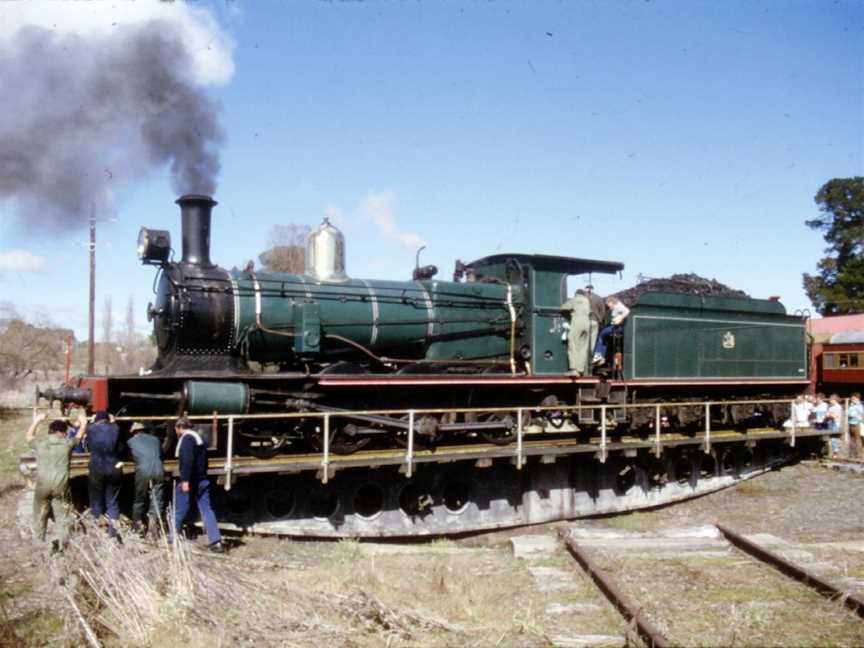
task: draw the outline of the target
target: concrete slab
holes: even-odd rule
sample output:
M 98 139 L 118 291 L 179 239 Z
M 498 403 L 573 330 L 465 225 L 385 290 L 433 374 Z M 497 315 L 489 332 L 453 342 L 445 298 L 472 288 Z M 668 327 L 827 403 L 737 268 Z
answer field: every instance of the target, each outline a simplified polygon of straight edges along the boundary
M 548 557 L 557 551 L 561 546 L 559 541 L 554 536 L 548 535 L 526 535 L 524 536 L 514 536 L 510 541 L 514 557 L 528 560 Z
M 608 528 L 572 526 L 567 530 L 575 540 L 588 539 L 617 539 L 650 538 L 720 538 L 721 534 L 714 525 L 702 525 L 697 527 L 688 527 L 661 529 L 645 532 L 639 532 Z
M 612 646 L 625 646 L 626 642 L 625 638 L 621 636 L 607 635 L 579 635 L 575 636 L 549 636 L 548 639 L 552 646 L 559 648 L 576 648 Z
M 805 548 L 818 549 L 841 550 L 859 552 L 864 552 L 864 541 L 856 541 L 842 541 L 832 542 L 814 543 L 802 544 L 801 547 Z
M 811 553 L 802 549 L 792 548 L 781 548 L 775 552 L 791 562 L 801 564 L 808 564 L 816 561 L 816 557 Z
M 495 553 L 495 549 L 471 547 L 463 547 L 441 543 L 418 544 L 385 543 L 367 542 L 363 541 L 359 545 L 360 550 L 367 555 L 392 555 L 415 554 L 432 554 L 445 555 L 458 554 L 463 555 L 467 554 L 486 555 L 491 555 Z
M 838 570 L 837 565 L 828 562 L 818 561 L 812 561 L 814 562 L 798 563 L 802 566 L 809 570 L 830 578 L 832 578 L 837 574 Z
M 792 544 L 783 539 L 773 535 L 765 533 L 757 533 L 755 534 L 747 534 L 743 536 L 750 541 L 765 547 L 775 547 Z
M 838 579 L 838 582 L 847 588 L 854 591 L 860 591 L 864 590 L 864 579 L 855 577 L 843 577 Z
M 649 537 L 590 538 L 580 538 L 575 540 L 580 546 L 590 549 L 606 549 L 615 551 L 638 552 L 643 553 L 656 551 L 661 552 L 718 551 L 724 551 L 729 545 L 726 541 L 718 538 L 686 537 L 673 538 L 669 537 Z

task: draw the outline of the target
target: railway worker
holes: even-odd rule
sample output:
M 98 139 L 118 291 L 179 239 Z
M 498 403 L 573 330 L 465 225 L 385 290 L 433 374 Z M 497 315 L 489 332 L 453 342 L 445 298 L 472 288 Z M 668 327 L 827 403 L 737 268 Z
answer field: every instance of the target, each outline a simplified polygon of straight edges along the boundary
M 153 434 L 150 428 L 136 421 L 129 430 L 133 435 L 127 442 L 135 464 L 134 495 L 132 514 L 133 530 L 143 537 L 149 532 L 155 534 L 159 531 L 163 501 L 164 471 L 161 454 L 162 441 Z
M 36 437 L 36 432 L 40 424 L 47 419 L 47 415 L 43 413 L 34 418 L 26 434 L 26 442 L 34 451 L 37 464 L 37 476 L 33 504 L 33 533 L 40 542 L 45 540 L 49 515 L 53 515 L 56 539 L 53 544 L 53 549 L 59 552 L 63 552 L 68 532 L 70 504 L 69 479 L 69 461 L 73 448 L 86 436 L 87 422 L 86 417 L 79 417 L 79 425 L 75 437 L 70 439 L 66 436 L 69 425 L 66 420 L 54 420 L 49 425 L 49 435 Z
M 588 297 L 591 309 L 590 318 L 590 348 L 594 349 L 596 345 L 598 335 L 600 328 L 606 319 L 606 306 L 603 298 L 595 293 L 593 285 L 589 284 L 584 289 L 584 294 Z
M 107 513 L 108 521 L 108 534 L 119 539 L 116 524 L 119 518 L 119 495 L 122 479 L 122 464 L 119 460 L 119 428 L 105 410 L 95 412 L 93 423 L 89 425 L 88 440 L 90 455 L 88 485 L 90 509 L 94 519 L 99 520 Z
M 862 405 L 859 393 L 852 393 L 847 413 L 847 419 L 849 427 L 849 449 L 848 456 L 852 459 L 861 459 L 862 444 L 861 433 L 861 429 L 862 417 L 864 417 L 864 408 Z
M 208 548 L 215 553 L 224 553 L 224 548 L 221 541 L 221 534 L 210 503 L 210 482 L 208 476 L 207 447 L 187 417 L 182 417 L 175 423 L 175 432 L 178 438 L 175 454 L 178 460 L 179 480 L 175 483 L 174 496 L 174 528 L 169 531 L 169 542 L 173 541 L 173 533 L 179 533 L 194 501 L 200 514 L 208 539 Z
M 590 341 L 590 318 L 591 308 L 589 299 L 581 290 L 577 290 L 573 297 L 565 301 L 561 307 L 562 312 L 569 313 L 569 330 L 567 335 L 568 363 L 571 374 L 582 376 L 590 371 L 589 361 Z
M 609 338 L 613 335 L 622 331 L 624 322 L 629 315 L 630 311 L 619 299 L 613 296 L 606 297 L 605 304 L 609 310 L 610 324 L 602 329 L 599 333 L 594 351 L 593 364 L 597 366 L 603 365 L 606 360 L 606 351 Z

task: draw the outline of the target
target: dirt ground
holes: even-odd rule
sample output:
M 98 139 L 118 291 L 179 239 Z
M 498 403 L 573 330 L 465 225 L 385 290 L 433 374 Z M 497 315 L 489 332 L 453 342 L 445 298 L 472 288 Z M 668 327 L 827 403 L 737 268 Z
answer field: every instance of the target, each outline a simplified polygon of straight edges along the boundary
M 0 421 L 0 615 L 0 646 L 86 646 L 82 620 L 77 617 L 71 598 L 101 645 L 276 646 L 514 646 L 623 645 L 627 626 L 562 548 L 537 560 L 514 559 L 509 539 L 523 535 L 553 535 L 561 527 L 603 528 L 625 532 L 687 527 L 720 522 L 742 533 L 767 533 L 807 547 L 818 560 L 835 564 L 851 580 L 864 577 L 864 551 L 838 544 L 862 541 L 864 477 L 830 471 L 813 464 L 789 466 L 727 490 L 657 511 L 554 524 L 416 544 L 301 541 L 254 537 L 239 538 L 226 558 L 195 550 L 187 554 L 128 538 L 123 547 L 108 542 L 96 529 L 80 535 L 64 558 L 50 558 L 46 549 L 23 537 L 15 512 L 24 487 L 16 473 L 27 417 Z M 639 554 L 599 552 L 599 559 L 650 611 L 659 614 L 674 641 L 683 645 L 863 645 L 863 624 L 855 616 L 739 556 L 655 561 Z M 738 570 L 736 578 L 719 577 Z

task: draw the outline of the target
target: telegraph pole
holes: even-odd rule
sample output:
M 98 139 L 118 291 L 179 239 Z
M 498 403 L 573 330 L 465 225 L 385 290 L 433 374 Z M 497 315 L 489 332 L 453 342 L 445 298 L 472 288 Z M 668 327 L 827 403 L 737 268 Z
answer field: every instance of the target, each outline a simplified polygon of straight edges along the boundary
M 95 371 L 94 352 L 95 286 L 95 263 L 96 233 L 95 205 L 91 203 L 91 212 L 89 224 L 90 237 L 89 246 L 89 263 L 90 267 L 89 282 L 89 307 L 88 340 L 88 354 L 87 375 L 94 375 Z

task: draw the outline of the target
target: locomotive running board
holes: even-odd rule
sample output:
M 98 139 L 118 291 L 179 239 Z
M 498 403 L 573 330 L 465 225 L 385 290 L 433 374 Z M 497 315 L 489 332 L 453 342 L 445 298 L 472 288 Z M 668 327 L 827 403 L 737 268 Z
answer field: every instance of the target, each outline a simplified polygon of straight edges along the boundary
M 434 375 L 378 375 L 368 374 L 364 375 L 328 376 L 317 378 L 317 384 L 328 387 L 359 386 L 404 386 L 427 385 L 539 385 L 562 384 L 594 385 L 600 382 L 600 378 L 561 375 L 547 376 L 537 376 L 497 374 L 481 375 L 450 376 Z

